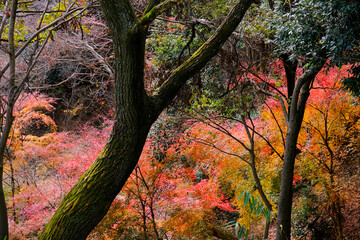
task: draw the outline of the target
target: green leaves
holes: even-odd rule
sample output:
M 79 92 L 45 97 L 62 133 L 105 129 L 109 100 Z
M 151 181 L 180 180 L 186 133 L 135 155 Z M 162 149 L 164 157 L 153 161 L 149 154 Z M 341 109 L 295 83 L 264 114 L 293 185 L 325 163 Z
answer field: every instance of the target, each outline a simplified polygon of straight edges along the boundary
M 291 59 L 296 59 L 300 57 L 304 57 L 308 59 L 327 58 L 331 59 L 333 64 L 341 65 L 341 63 L 351 59 L 352 51 L 359 46 L 360 39 L 359 28 L 360 19 L 359 14 L 360 10 L 360 6 L 357 1 L 351 0 L 346 1 L 336 0 L 332 1 L 322 0 L 297 0 L 286 11 L 279 5 L 272 23 L 275 34 L 274 42 L 278 48 L 278 53 L 291 55 Z M 349 54 L 344 55 L 345 51 Z
M 344 87 L 343 88 L 352 92 L 352 94 L 358 97 L 360 97 L 360 66 L 353 66 L 350 71 L 352 74 L 352 76 L 347 78 L 342 79 L 341 81 L 344 85 Z
M 265 205 L 263 205 L 261 200 L 259 197 L 255 198 L 252 194 L 246 191 L 244 191 L 239 195 L 238 199 L 241 199 L 243 195 L 244 197 L 244 205 L 242 206 L 246 207 L 248 204 L 248 208 L 250 212 L 251 213 L 255 212 L 255 216 L 257 216 L 261 213 L 263 213 L 266 218 L 267 221 L 270 221 L 271 213 L 271 212 L 266 209 Z
M 237 234 L 238 240 L 243 240 L 241 239 L 247 240 L 249 236 L 249 231 L 250 233 L 249 229 L 245 229 L 245 226 L 241 226 L 238 222 L 236 224 L 235 231 Z M 255 238 L 254 234 L 251 238 L 251 240 L 254 240 Z
M 256 217 L 262 213 L 268 223 L 271 219 L 272 212 L 268 210 L 259 197 L 255 197 L 250 193 L 246 191 L 244 191 L 239 195 L 238 199 L 241 199 L 244 195 L 244 202 L 243 206 L 246 207 L 247 205 L 247 208 L 250 213 L 254 213 Z M 243 239 L 247 240 L 249 235 L 250 230 L 245 228 L 245 226 L 240 224 L 237 220 L 235 227 L 235 232 L 239 240 Z M 254 235 L 253 235 L 251 239 L 254 239 Z
M 151 26 L 151 36 L 147 40 L 147 50 L 152 53 L 150 57 L 154 64 L 158 66 L 175 64 L 178 60 L 179 56 L 182 51 L 184 52 L 184 58 L 189 56 L 204 42 L 196 36 L 191 42 L 191 43 L 187 48 L 183 50 L 187 43 L 191 37 L 191 29 L 187 28 L 183 25 L 179 23 L 173 23 L 174 19 L 170 18 L 169 17 L 168 21 L 154 21 L 154 26 Z

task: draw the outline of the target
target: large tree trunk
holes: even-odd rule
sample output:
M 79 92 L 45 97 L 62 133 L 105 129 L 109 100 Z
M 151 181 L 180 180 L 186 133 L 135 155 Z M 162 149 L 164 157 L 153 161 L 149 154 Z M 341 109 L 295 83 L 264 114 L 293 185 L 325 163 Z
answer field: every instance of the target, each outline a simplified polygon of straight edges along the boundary
M 84 240 L 87 236 L 106 214 L 115 197 L 119 193 L 138 161 L 148 133 L 151 126 L 161 112 L 175 96 L 184 83 L 208 62 L 218 51 L 237 26 L 253 0 L 239 0 L 224 22 L 210 39 L 188 60 L 173 72 L 171 76 L 167 79 L 154 96 L 148 96 L 145 92 L 143 84 L 145 42 L 148 25 L 162 10 L 164 4 L 154 5 L 160 2 L 156 0 L 149 1 L 149 6 L 139 22 L 129 0 L 102 0 L 101 5 L 113 37 L 115 56 L 115 70 L 116 114 L 112 133 L 108 142 L 96 160 L 69 193 L 64 198 L 59 208 L 41 235 L 39 239 Z
M 120 5 L 122 10 L 117 13 L 109 13 L 105 11 L 105 15 L 118 18 L 119 22 L 108 21 L 113 35 L 115 56 L 116 54 L 115 64 L 116 114 L 114 124 L 109 141 L 89 170 L 84 174 L 75 186 L 66 196 L 61 205 L 42 234 L 41 239 L 85 239 L 90 232 L 100 221 L 108 210 L 112 202 L 121 189 L 136 165 L 141 153 L 149 130 L 152 123 L 156 118 L 152 116 L 148 98 L 144 91 L 143 83 L 144 67 L 144 55 L 145 35 L 140 31 L 132 31 L 131 27 L 136 24 L 131 5 L 127 5 L 125 1 L 120 1 L 115 5 Z M 116 7 L 112 9 L 106 6 L 110 1 L 106 1 L 104 10 L 115 11 Z M 117 24 L 120 26 L 114 26 L 110 24 Z

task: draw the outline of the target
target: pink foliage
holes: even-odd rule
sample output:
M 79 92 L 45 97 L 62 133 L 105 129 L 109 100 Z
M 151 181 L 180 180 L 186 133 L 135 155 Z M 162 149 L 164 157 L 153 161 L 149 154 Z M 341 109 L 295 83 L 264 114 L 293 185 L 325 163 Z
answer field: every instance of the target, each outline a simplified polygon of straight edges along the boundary
M 89 126 L 85 126 L 74 133 L 56 133 L 39 137 L 32 138 L 23 142 L 21 148 L 16 151 L 16 158 L 14 162 L 19 188 L 15 195 L 14 201 L 16 206 L 16 216 L 10 216 L 10 230 L 12 239 L 37 239 L 37 234 L 49 220 L 59 204 L 60 201 L 92 163 L 103 148 L 110 133 L 111 121 L 106 120 L 102 128 L 97 128 Z

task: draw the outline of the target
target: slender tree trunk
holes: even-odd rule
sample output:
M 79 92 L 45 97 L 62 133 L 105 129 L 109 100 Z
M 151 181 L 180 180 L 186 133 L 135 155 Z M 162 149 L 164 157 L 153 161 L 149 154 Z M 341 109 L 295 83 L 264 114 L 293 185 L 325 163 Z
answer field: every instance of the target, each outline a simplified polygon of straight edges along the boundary
M 262 200 L 265 204 L 266 207 L 269 211 L 270 213 L 272 210 L 272 206 L 268 199 L 267 198 L 263 190 L 262 185 L 258 176 L 255 164 L 255 159 L 255 155 L 253 153 L 250 155 L 254 155 L 254 156 L 250 156 L 252 157 L 251 166 L 251 168 L 254 180 L 258 191 Z M 269 229 L 270 225 L 268 221 L 266 219 L 266 223 L 263 236 L 263 239 L 268 239 Z
M 287 130 L 285 150 L 281 182 L 280 193 L 278 205 L 277 228 L 277 240 L 290 240 L 291 230 L 291 213 L 292 207 L 293 185 L 293 179 L 295 160 L 296 156 L 297 142 L 302 122 L 306 104 L 309 94 L 309 88 L 310 84 L 313 79 L 311 75 L 307 79 L 303 79 L 305 85 L 299 86 L 294 91 L 289 109 L 289 113 L 287 123 Z M 302 90 L 301 96 L 299 100 L 300 89 Z
M 330 189 L 328 190 L 329 194 L 328 198 L 331 202 L 330 209 L 330 215 L 331 215 L 337 240 L 344 240 L 343 227 L 342 221 L 343 217 L 341 211 L 340 197 L 339 197 L 338 193 L 335 189 L 336 187 L 335 185 L 334 174 L 332 170 L 329 174 L 330 174 Z
M 272 206 L 267 197 L 262 187 L 261 181 L 260 181 L 256 167 L 256 163 L 255 150 L 254 151 L 255 145 L 254 137 L 255 131 L 255 127 L 253 124 L 251 128 L 247 125 L 245 117 L 242 116 L 242 124 L 244 127 L 247 135 L 250 142 L 250 147 L 248 150 L 250 154 L 251 158 L 250 166 L 251 168 L 252 173 L 256 186 L 258 192 L 259 192 L 261 199 L 265 204 L 266 207 L 269 212 L 272 212 Z M 263 239 L 267 239 L 269 234 L 270 222 L 266 219 L 265 229 L 264 230 Z M 251 117 L 249 113 L 247 118 L 251 119 Z
M 147 220 L 146 207 L 144 203 L 143 204 L 142 198 L 140 201 L 142 210 L 142 214 L 141 215 L 143 222 L 143 228 L 144 240 L 148 240 L 149 239 L 148 235 L 147 224 L 146 218 Z
M 11 194 L 12 200 L 12 213 L 13 219 L 15 223 L 18 223 L 18 220 L 16 210 L 15 194 L 16 190 L 15 175 L 15 171 L 13 165 L 13 159 L 10 159 L 9 162 L 11 174 L 11 188 L 12 196 Z
M 292 184 L 293 180 L 294 166 L 296 154 L 296 148 L 297 140 L 299 132 L 296 128 L 297 122 L 293 120 L 290 124 L 286 139 L 286 144 L 285 151 L 284 162 L 282 170 L 282 175 L 280 193 L 279 201 L 278 205 L 277 230 L 277 239 L 286 240 L 290 240 L 291 226 L 291 219 L 292 197 Z
M 39 239 L 72 240 L 85 240 L 87 236 L 101 220 L 108 210 L 112 202 L 124 185 L 137 163 L 144 145 L 149 129 L 158 116 L 174 97 L 185 82 L 204 66 L 219 50 L 226 40 L 236 28 L 253 0 L 239 0 L 229 15 L 211 38 L 189 59 L 173 72 L 154 95 L 150 97 L 146 94 L 143 86 L 145 41 L 148 26 L 151 22 L 161 11 L 162 3 L 153 8 L 148 7 L 139 22 L 129 0 L 101 0 L 101 6 L 113 37 L 115 56 L 115 77 L 116 111 L 113 129 L 109 140 L 101 153 L 89 169 L 65 197 L 57 211 L 46 227 Z M 156 0 L 151 0 L 149 6 L 161 2 Z
M 10 133 L 11 127 L 14 119 L 13 114 L 13 110 L 15 102 L 15 95 L 14 97 L 15 89 L 15 75 L 16 71 L 15 66 L 16 65 L 15 58 L 15 42 L 14 40 L 15 24 L 18 1 L 14 0 L 12 3 L 10 17 L 10 21 L 8 33 L 9 45 L 8 53 L 9 57 L 10 71 L 10 77 L 8 81 L 8 91 L 6 113 L 5 123 L 2 134 L 0 140 L 0 182 L 1 186 L 0 191 L 0 240 L 7 238 L 9 233 L 8 226 L 8 220 L 7 209 L 3 185 L 4 163 L 6 146 L 8 137 Z
M 138 166 L 137 165 L 136 172 L 136 179 L 139 180 L 144 184 L 146 191 L 148 191 L 148 193 L 150 193 L 149 199 L 149 203 L 148 205 L 150 213 L 151 218 L 149 218 L 151 222 L 153 229 L 154 232 L 156 236 L 156 239 L 161 240 L 161 238 L 159 232 L 157 228 L 155 216 L 154 201 L 156 193 L 156 189 L 155 191 L 151 190 L 143 174 L 142 173 L 141 168 Z M 141 198 L 140 189 L 139 192 L 138 190 L 140 199 Z M 161 174 L 158 173 L 157 177 L 159 177 Z M 155 184 L 156 180 L 152 182 Z M 139 186 L 139 183 L 136 184 Z M 155 187 L 153 186 L 152 186 L 153 188 Z M 146 214 L 143 215 L 146 216 Z M 137 172 L 138 169 L 138 174 Z
M 153 227 L 156 237 L 157 240 L 161 240 L 163 238 L 161 238 L 156 224 L 155 213 L 153 200 L 151 198 L 150 202 L 151 200 L 150 206 L 151 220 Z
M 7 236 L 8 238 L 8 220 L 6 204 L 4 192 L 3 187 L 1 187 L 0 192 L 0 239 L 5 239 Z M 1 182 L 3 182 L 3 166 L 0 166 L 1 175 L 0 178 Z
M 251 152 L 251 168 L 253 177 L 255 181 L 256 186 L 262 200 L 264 202 L 266 207 L 269 211 L 270 213 L 272 210 L 272 206 L 263 190 L 262 185 L 258 176 L 255 163 L 255 156 L 254 152 Z M 267 220 L 266 223 L 264 232 L 263 237 L 265 239 L 269 238 L 268 237 L 270 224 L 269 225 Z
M 11 128 L 14 118 L 13 114 L 14 102 L 13 96 L 14 94 L 14 89 L 10 88 L 8 96 L 8 102 L 7 107 L 5 124 L 0 140 L 0 182 L 1 186 L 0 191 L 0 238 L 1 240 L 8 236 L 8 221 L 7 210 L 4 191 L 3 186 L 4 160 L 5 162 L 5 153 L 7 141 Z M 9 86 L 13 86 L 11 82 L 13 82 L 12 78 L 15 76 L 10 77 L 10 82 Z M 13 73 L 15 73 L 15 69 L 13 67 Z
M 270 227 L 271 219 L 270 221 L 266 220 L 264 233 L 263 234 L 263 239 L 266 240 L 268 239 Z
M 316 74 L 320 71 L 324 63 L 324 61 L 316 64 L 311 68 L 305 71 L 297 80 L 294 87 L 288 112 L 287 118 L 287 131 L 285 148 L 284 161 L 282 170 L 282 174 L 278 207 L 276 240 L 290 240 L 291 232 L 291 215 L 293 191 L 293 180 L 295 161 L 297 150 L 297 142 L 305 110 L 307 100 L 310 94 L 310 87 L 315 78 Z

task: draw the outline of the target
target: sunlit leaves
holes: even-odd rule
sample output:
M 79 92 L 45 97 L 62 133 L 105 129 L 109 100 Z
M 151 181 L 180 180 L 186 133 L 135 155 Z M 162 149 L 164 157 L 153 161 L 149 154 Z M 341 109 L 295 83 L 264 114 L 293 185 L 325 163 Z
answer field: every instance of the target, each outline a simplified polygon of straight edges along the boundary
M 296 225 L 295 232 L 298 236 L 310 234 L 314 232 L 324 224 L 332 225 L 334 230 L 333 234 L 339 236 L 342 234 L 340 228 L 349 224 L 344 220 L 339 221 L 340 217 L 347 209 L 338 203 L 346 201 L 350 203 L 355 195 L 352 189 L 359 184 L 357 177 L 354 177 L 354 166 L 353 158 L 357 156 L 357 150 L 358 139 L 350 136 L 355 136 L 359 130 L 357 122 L 357 118 L 359 111 L 358 106 L 348 92 L 342 91 L 339 80 L 347 73 L 348 66 L 341 69 L 332 68 L 325 72 L 320 73 L 314 84 L 313 94 L 309 100 L 309 105 L 306 111 L 303 130 L 299 143 L 302 147 L 303 152 L 299 157 L 296 183 L 295 187 L 301 195 L 294 203 L 296 211 L 295 217 Z M 309 224 L 309 217 L 315 217 L 319 219 L 314 225 Z M 352 184 L 348 184 L 348 178 L 353 179 Z M 348 156 L 350 148 L 352 152 Z M 348 196 L 352 196 L 350 201 Z M 330 217 L 331 221 L 325 217 Z M 351 142 L 350 146 L 347 145 Z

